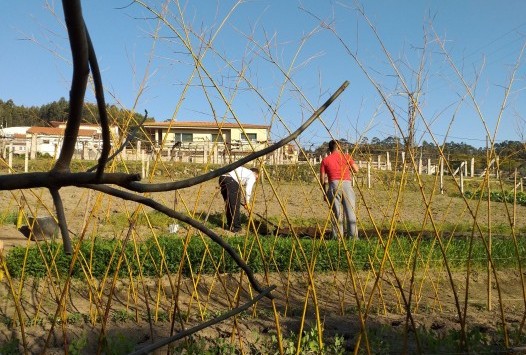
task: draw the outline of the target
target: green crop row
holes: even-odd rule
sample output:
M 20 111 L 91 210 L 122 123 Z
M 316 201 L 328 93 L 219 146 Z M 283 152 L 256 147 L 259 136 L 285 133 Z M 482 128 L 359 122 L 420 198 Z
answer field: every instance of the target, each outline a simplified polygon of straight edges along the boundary
M 157 276 L 169 273 L 181 273 L 185 275 L 233 272 L 239 271 L 239 267 L 232 258 L 218 245 L 209 240 L 197 236 L 191 239 L 186 246 L 183 239 L 165 236 L 139 243 L 129 243 L 124 245 L 122 241 L 97 238 L 91 241 L 82 242 L 80 246 L 80 256 L 71 268 L 72 278 L 84 278 L 86 273 L 91 277 L 100 278 L 106 275 L 113 275 L 117 272 L 120 277 L 127 277 L 131 275 Z M 228 242 L 243 258 L 255 273 L 286 271 L 299 272 L 306 271 L 307 265 L 313 265 L 314 271 L 320 272 L 335 271 L 347 271 L 351 267 L 358 270 L 374 269 L 378 270 L 386 251 L 381 241 L 376 239 L 340 242 L 336 240 L 297 239 L 285 237 L 258 237 L 258 241 L 253 236 L 229 238 Z M 416 255 L 416 241 L 407 237 L 395 237 L 387 250 L 389 258 L 384 267 L 389 267 L 391 262 L 395 268 L 405 268 L 416 262 L 418 268 L 430 267 L 434 268 L 443 267 L 446 259 L 450 267 L 465 267 L 469 259 L 472 267 L 483 267 L 487 265 L 486 249 L 482 240 L 478 238 L 472 241 L 470 253 L 470 239 L 457 237 L 443 242 L 444 254 L 435 239 L 420 239 Z M 70 268 L 71 257 L 64 254 L 59 243 L 41 243 L 39 248 L 32 246 L 28 248 L 16 247 L 10 250 L 4 258 L 10 275 L 17 278 L 22 276 L 43 277 L 47 274 L 65 276 Z M 526 238 L 518 238 L 516 244 L 512 238 L 492 238 L 492 258 L 495 266 L 499 268 L 514 267 L 526 257 Z
M 512 203 L 516 202 L 519 205 L 526 206 L 526 192 L 517 192 L 515 195 L 513 191 L 506 191 L 502 192 L 496 191 L 491 191 L 489 195 L 491 201 L 498 202 L 503 202 Z M 463 194 L 469 199 L 477 199 L 481 198 L 483 199 L 487 199 L 489 193 L 478 190 L 474 192 L 467 191 Z

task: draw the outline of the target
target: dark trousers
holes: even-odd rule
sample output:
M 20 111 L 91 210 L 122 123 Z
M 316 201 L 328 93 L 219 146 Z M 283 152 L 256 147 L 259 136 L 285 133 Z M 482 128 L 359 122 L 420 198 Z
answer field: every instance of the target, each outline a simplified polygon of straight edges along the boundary
M 219 179 L 220 190 L 224 201 L 225 201 L 225 206 L 227 221 L 227 229 L 234 231 L 238 231 L 241 229 L 240 214 L 240 205 L 241 191 L 238 182 L 229 176 L 220 176 Z

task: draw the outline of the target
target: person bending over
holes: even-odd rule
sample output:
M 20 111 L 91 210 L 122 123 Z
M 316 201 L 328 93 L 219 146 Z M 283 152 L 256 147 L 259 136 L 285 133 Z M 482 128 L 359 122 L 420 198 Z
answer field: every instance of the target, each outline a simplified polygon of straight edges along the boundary
M 256 168 L 249 169 L 244 167 L 238 167 L 232 171 L 219 177 L 219 184 L 222 197 L 225 202 L 225 206 L 227 221 L 226 229 L 235 233 L 241 231 L 240 212 L 240 208 L 243 195 L 242 187 L 244 187 L 244 207 L 248 210 L 253 188 L 259 175 L 259 170 Z

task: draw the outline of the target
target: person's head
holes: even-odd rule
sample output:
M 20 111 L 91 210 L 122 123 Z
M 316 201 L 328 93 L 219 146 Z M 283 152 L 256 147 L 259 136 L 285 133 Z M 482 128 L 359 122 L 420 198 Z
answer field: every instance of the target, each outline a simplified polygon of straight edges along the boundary
M 256 180 L 259 176 L 259 169 L 254 167 L 255 168 L 250 168 L 251 171 L 255 174 L 256 178 Z
M 339 150 L 339 142 L 336 140 L 331 140 L 329 143 L 329 150 L 331 153 L 337 150 L 338 148 Z

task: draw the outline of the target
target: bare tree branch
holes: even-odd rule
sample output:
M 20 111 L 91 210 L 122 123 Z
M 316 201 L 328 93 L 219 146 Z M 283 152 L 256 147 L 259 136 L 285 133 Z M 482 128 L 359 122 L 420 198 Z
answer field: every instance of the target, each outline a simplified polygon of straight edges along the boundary
M 69 235 L 69 231 L 67 226 L 67 222 L 61 197 L 58 189 L 54 188 L 50 188 L 49 190 L 51 194 L 56 211 L 57 215 L 58 224 L 62 235 L 64 252 L 68 255 L 72 255 L 72 249 L 71 240 Z
M 239 307 L 238 307 L 227 312 L 218 317 L 205 322 L 198 325 L 194 327 L 181 332 L 173 336 L 163 339 L 152 344 L 144 347 L 134 352 L 130 353 L 130 355 L 136 355 L 149 354 L 155 350 L 161 347 L 183 338 L 191 335 L 199 331 L 208 327 L 219 323 L 246 310 L 257 302 L 264 297 L 269 295 L 270 293 L 276 286 L 271 286 L 261 291 L 261 292 L 255 297 L 248 302 Z
M 87 28 L 84 23 L 89 54 L 89 63 L 92 73 L 95 89 L 95 93 L 99 114 L 102 133 L 102 138 L 103 142 L 101 154 L 98 164 L 96 175 L 99 180 L 101 178 L 105 168 L 111 148 L 110 140 L 111 140 L 108 117 L 107 115 L 103 84 L 94 47 Z
M 152 199 L 125 191 L 116 189 L 105 185 L 84 185 L 84 187 L 103 192 L 110 195 L 126 200 L 133 201 L 150 207 L 173 218 L 188 224 L 204 233 L 225 250 L 234 260 L 246 274 L 251 284 L 257 292 L 262 292 L 263 290 L 254 276 L 253 272 L 230 245 L 222 238 L 203 224 L 192 218 L 169 208 L 159 203 Z M 272 298 L 271 294 L 269 297 Z
M 118 149 L 114 151 L 114 152 L 111 156 L 107 158 L 106 163 L 106 164 L 113 160 L 118 154 L 124 150 L 129 142 L 135 138 L 138 132 L 144 123 L 147 119 L 148 115 L 148 111 L 146 109 L 145 111 L 145 115 L 144 117 L 138 125 L 132 129 L 132 130 L 127 136 L 125 140 Z M 100 161 L 99 164 L 87 169 L 87 172 L 91 172 L 98 168 Z
M 36 188 L 40 187 L 51 188 L 59 188 L 67 186 L 81 186 L 87 184 L 94 184 L 98 183 L 105 184 L 112 184 L 125 186 L 132 181 L 137 181 L 141 179 L 140 174 L 112 173 L 103 174 L 101 179 L 97 179 L 96 174 L 87 172 L 75 173 L 57 173 L 52 171 L 50 172 L 38 172 L 14 174 L 0 176 L 0 190 L 10 190 Z
M 67 122 L 64 135 L 64 140 L 59 157 L 52 170 L 58 172 L 68 172 L 70 169 L 70 165 L 75 149 L 81 120 L 85 94 L 89 75 L 89 53 L 87 41 L 86 30 L 82 14 L 80 0 L 63 0 L 62 3 L 72 53 L 73 65 L 73 74 L 70 93 L 68 121 Z
M 262 149 L 242 158 L 235 162 L 218 169 L 187 180 L 166 183 L 152 184 L 143 184 L 136 182 L 132 182 L 123 187 L 136 192 L 160 192 L 180 189 L 193 186 L 207 181 L 233 170 L 238 167 L 270 153 L 287 144 L 295 139 L 317 119 L 348 86 L 349 82 L 345 81 L 327 101 L 312 114 L 310 118 L 303 123 L 298 129 L 285 138 L 266 148 Z

